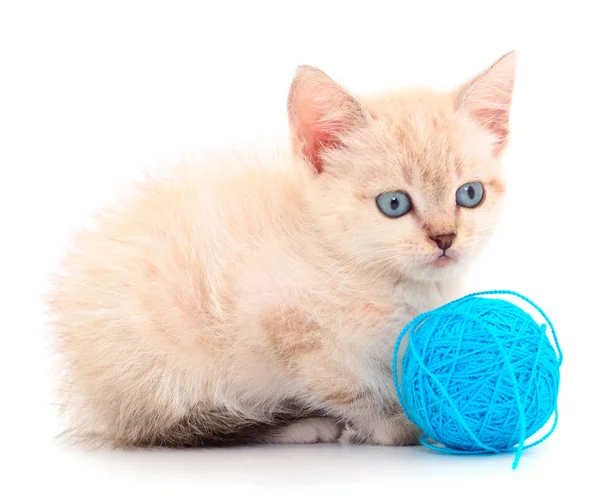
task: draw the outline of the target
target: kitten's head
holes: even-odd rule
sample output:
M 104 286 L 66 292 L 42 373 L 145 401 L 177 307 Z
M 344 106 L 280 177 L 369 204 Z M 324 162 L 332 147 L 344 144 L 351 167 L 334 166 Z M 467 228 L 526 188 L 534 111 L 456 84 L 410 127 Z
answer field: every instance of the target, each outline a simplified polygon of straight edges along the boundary
M 358 265 L 372 265 L 412 279 L 437 281 L 465 269 L 487 240 L 496 225 L 504 189 L 499 162 L 508 138 L 509 112 L 513 87 L 516 55 L 510 52 L 485 71 L 452 92 L 413 91 L 358 100 L 318 69 L 305 66 L 298 69 L 289 94 L 288 109 L 294 148 L 312 171 L 309 192 L 310 207 L 326 242 Z

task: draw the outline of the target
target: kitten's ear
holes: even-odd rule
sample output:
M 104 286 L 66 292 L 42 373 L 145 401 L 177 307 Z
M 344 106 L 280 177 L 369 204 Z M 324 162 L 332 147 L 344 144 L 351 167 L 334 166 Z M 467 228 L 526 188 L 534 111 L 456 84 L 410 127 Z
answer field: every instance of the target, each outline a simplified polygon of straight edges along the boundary
M 514 51 L 506 54 L 498 60 L 489 68 L 459 88 L 456 94 L 456 108 L 465 112 L 479 125 L 492 133 L 495 140 L 494 153 L 497 156 L 502 152 L 507 142 L 509 133 L 509 116 L 515 77 L 517 55 Z
M 339 147 L 342 143 L 342 139 L 344 135 L 368 123 L 368 116 L 359 102 L 344 89 L 323 72 L 313 67 L 307 66 L 300 66 L 297 70 L 288 95 L 288 115 L 294 149 L 305 157 L 314 167 L 317 173 L 323 172 L 322 154 L 325 149 Z

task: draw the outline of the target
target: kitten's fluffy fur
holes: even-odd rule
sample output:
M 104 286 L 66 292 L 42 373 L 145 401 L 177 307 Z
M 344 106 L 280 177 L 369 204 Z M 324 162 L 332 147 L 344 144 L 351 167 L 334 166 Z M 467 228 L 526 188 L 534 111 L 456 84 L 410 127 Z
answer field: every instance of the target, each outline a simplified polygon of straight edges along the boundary
M 98 215 L 95 228 L 79 235 L 58 279 L 51 300 L 57 347 L 63 362 L 62 394 L 75 434 L 95 442 L 119 445 L 208 445 L 243 442 L 312 442 L 337 440 L 345 426 L 355 441 L 389 445 L 414 444 L 419 433 L 402 414 L 395 395 L 390 366 L 393 343 L 402 327 L 417 314 L 446 302 L 460 294 L 460 279 L 494 228 L 504 188 L 498 161 L 508 138 L 508 120 L 514 76 L 515 55 L 510 53 L 472 80 L 450 93 L 414 91 L 358 100 L 316 68 L 299 67 L 291 88 L 288 103 L 293 148 L 272 158 L 233 155 L 175 169 L 168 178 L 148 180 L 119 207 Z M 394 190 L 410 194 L 413 210 L 397 220 L 384 216 L 375 204 L 377 194 Z M 483 182 L 486 192 L 484 203 L 475 209 L 456 207 L 455 192 L 469 181 Z M 442 252 L 430 237 L 456 233 L 447 263 L 437 260 Z

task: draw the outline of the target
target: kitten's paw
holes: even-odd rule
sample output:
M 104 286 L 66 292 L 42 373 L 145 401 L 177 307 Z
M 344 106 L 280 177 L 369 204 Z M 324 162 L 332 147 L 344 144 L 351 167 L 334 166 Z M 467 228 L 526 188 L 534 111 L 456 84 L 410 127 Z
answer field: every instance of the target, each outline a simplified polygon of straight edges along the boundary
M 390 419 L 380 421 L 372 429 L 358 428 L 352 427 L 346 431 L 342 437 L 342 442 L 390 446 L 412 446 L 420 444 L 421 431 L 413 424 L 405 419 Z
M 409 421 L 393 419 L 383 422 L 374 429 L 371 439 L 373 444 L 389 446 L 411 446 L 418 445 L 420 441 L 421 431 Z
M 299 420 L 277 430 L 272 432 L 266 439 L 267 443 L 290 444 L 328 443 L 337 441 L 341 435 L 342 431 L 342 425 L 333 420 L 324 418 L 306 418 L 308 419 Z

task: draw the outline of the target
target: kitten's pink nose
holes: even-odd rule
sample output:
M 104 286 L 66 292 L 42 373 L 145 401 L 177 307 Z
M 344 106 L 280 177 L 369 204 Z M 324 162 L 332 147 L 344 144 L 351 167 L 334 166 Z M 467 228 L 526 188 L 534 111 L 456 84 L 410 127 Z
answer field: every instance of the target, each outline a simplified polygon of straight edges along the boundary
M 451 233 L 447 234 L 431 236 L 428 238 L 437 245 L 441 249 L 444 251 L 451 247 L 453 242 L 456 237 L 456 233 Z

